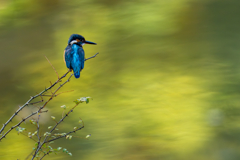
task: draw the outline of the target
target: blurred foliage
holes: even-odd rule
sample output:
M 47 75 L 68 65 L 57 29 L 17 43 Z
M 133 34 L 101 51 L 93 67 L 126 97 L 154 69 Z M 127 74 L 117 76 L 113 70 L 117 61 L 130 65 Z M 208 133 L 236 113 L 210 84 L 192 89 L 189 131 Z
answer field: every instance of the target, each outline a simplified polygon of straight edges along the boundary
M 70 106 L 75 98 L 85 96 L 91 96 L 94 100 L 87 107 L 80 106 L 62 127 L 67 129 L 75 127 L 70 123 L 79 116 L 85 122 L 85 128 L 76 135 L 80 138 L 73 141 L 65 147 L 74 155 L 70 159 L 87 159 L 142 160 L 169 159 L 188 160 L 192 159 L 201 160 L 236 160 L 240 158 L 239 150 L 240 132 L 238 121 L 240 117 L 239 84 L 240 56 L 238 19 L 240 2 L 236 0 L 178 0 L 172 1 L 158 0 L 120 1 L 98 0 L 67 1 L 63 0 L 20 0 L 16 1 L 6 0 L 0 0 L 0 72 L 2 76 L 0 82 L 1 122 L 3 123 L 18 105 L 23 104 L 30 96 L 41 90 L 57 77 L 44 57 L 45 54 L 59 73 L 63 74 L 67 69 L 62 59 L 63 51 L 67 44 L 67 40 L 72 33 L 78 33 L 82 35 L 88 40 L 98 43 L 97 46 L 85 45 L 86 58 L 100 52 L 97 58 L 87 61 L 80 79 L 72 79 L 65 90 L 75 90 L 64 94 L 48 107 L 50 113 L 62 114 L 57 108 L 62 105 Z M 9 138 L 0 143 L 0 159 L 15 159 L 25 157 L 32 149 L 31 142 L 25 137 L 12 133 Z M 50 156 L 45 159 L 66 159 L 67 156 L 58 154 L 57 156 Z M 56 146 L 60 146 L 67 140 L 60 140 Z M 89 141 L 83 138 L 90 133 Z M 46 127 L 52 125 L 45 121 Z

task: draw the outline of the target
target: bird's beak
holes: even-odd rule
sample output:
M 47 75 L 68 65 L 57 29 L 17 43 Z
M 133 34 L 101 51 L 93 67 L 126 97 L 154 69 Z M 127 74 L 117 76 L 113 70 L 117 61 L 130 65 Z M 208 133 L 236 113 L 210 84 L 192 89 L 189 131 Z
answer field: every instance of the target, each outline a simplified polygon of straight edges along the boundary
M 90 41 L 86 41 L 83 43 L 88 44 L 92 44 L 96 45 L 96 43 Z

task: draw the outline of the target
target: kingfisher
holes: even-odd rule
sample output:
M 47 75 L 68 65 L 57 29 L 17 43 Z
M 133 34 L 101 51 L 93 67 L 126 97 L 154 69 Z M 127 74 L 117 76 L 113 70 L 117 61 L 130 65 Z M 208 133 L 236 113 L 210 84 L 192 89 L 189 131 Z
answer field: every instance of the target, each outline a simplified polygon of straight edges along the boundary
M 84 67 L 85 58 L 85 54 L 83 49 L 83 45 L 86 44 L 92 44 L 96 45 L 96 43 L 90 41 L 86 41 L 84 37 L 78 34 L 72 34 L 69 39 L 67 47 L 65 49 L 64 54 L 64 58 L 67 68 L 71 71 L 73 70 L 75 78 L 79 78 L 80 76 L 80 72 Z

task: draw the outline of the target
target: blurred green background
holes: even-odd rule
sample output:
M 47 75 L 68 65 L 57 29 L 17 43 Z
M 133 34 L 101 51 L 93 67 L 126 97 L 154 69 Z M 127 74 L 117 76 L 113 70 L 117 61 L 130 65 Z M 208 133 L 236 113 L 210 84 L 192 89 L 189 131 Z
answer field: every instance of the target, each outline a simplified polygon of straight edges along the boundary
M 97 43 L 97 46 L 85 45 L 84 49 L 87 57 L 100 53 L 97 58 L 87 61 L 79 79 L 73 78 L 70 83 L 65 86 L 62 91 L 75 90 L 59 96 L 47 106 L 48 113 L 41 117 L 43 128 L 54 124 L 49 117 L 54 116 L 60 120 L 62 112 L 60 106 L 64 104 L 70 107 L 74 105 L 73 100 L 85 96 L 91 96 L 94 100 L 87 104 L 81 104 L 73 113 L 59 128 L 62 132 L 66 132 L 78 124 L 79 117 L 83 119 L 86 127 L 76 134 L 71 141 L 64 139 L 57 141 L 52 147 L 65 147 L 73 154 L 72 158 L 63 153 L 47 156 L 46 159 L 99 160 L 204 160 L 240 160 L 240 154 L 240 26 L 240 0 L 234 0 L 128 0 L 120 0 L 116 1 L 106 0 L 0 0 L 0 89 L 1 115 L 0 124 L 4 123 L 15 110 L 32 96 L 49 86 L 49 81 L 54 82 L 57 78 L 56 74 L 43 55 L 46 55 L 60 75 L 64 74 L 67 70 L 62 58 L 69 36 L 74 33 L 82 34 L 86 39 Z M 13 131 L 7 138 L 0 143 L 0 159 L 11 160 L 19 158 L 23 159 L 30 154 L 34 144 L 30 139 Z M 34 131 L 34 127 L 27 122 L 23 127 L 27 127 L 28 131 Z M 14 121 L 12 125 L 22 118 L 20 114 Z M 92 134 L 88 141 L 84 137 L 88 134 Z M 26 109 L 31 111 L 31 106 Z

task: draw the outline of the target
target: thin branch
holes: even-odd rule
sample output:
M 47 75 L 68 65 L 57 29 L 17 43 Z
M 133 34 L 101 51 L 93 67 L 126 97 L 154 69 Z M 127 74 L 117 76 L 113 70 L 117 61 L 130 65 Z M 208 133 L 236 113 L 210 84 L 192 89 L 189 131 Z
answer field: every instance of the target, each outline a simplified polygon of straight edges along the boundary
M 40 96 L 41 96 L 46 92 L 51 89 L 57 84 L 61 81 L 60 80 L 67 76 L 67 74 L 71 71 L 67 71 L 63 76 L 59 78 L 56 82 L 49 87 L 44 90 L 38 94 L 30 98 L 25 104 L 20 107 L 19 108 L 9 119 L 6 123 L 3 124 L 3 126 L 0 131 L 0 135 L 1 133 L 2 135 L 5 128 L 12 120 L 16 115 L 18 115 L 19 112 L 28 105 L 29 105 L 30 102 L 34 99 Z M 2 136 L 0 139 L 0 140 L 5 137 L 6 136 Z
M 37 126 L 37 132 L 38 142 L 39 145 L 41 138 L 39 135 L 40 126 L 39 123 L 40 118 L 40 114 L 38 113 Z
M 20 126 L 20 124 L 27 120 L 29 118 L 38 113 L 36 112 L 34 112 L 28 116 L 24 118 L 17 124 L 13 126 L 4 134 L 2 136 L 0 139 L 1 140 L 6 137 L 6 136 L 10 131 L 19 126 Z
M 43 102 L 43 100 L 39 101 L 37 101 L 35 102 L 29 103 L 29 105 L 32 105 Z
M 72 112 L 73 112 L 73 111 L 79 104 L 80 103 L 76 104 L 72 109 L 70 109 L 66 115 L 56 123 L 56 124 L 51 130 L 49 133 L 51 134 L 61 122 L 63 122 L 64 119 Z M 47 143 L 51 141 L 54 141 L 52 140 L 47 141 L 47 140 L 49 137 L 47 134 L 45 138 L 43 141 L 40 145 L 38 145 L 36 150 L 32 158 L 32 160 L 36 157 L 36 155 L 45 143 Z M 69 132 L 68 134 L 73 133 L 71 132 L 76 132 L 76 131 L 81 129 L 85 126 L 82 126 L 81 128 L 74 131 Z M 61 136 L 59 137 L 53 139 L 58 139 L 63 137 L 65 136 Z M 73 75 L 72 73 L 71 77 Z
M 51 97 L 53 95 L 41 95 L 47 97 Z
M 57 74 L 59 80 L 59 76 L 56 70 L 52 64 L 51 63 L 46 56 L 45 57 L 52 67 L 56 74 Z M 51 84 L 51 81 L 50 82 Z
M 48 142 L 54 141 L 61 138 L 65 137 L 70 134 L 72 133 L 76 133 L 75 132 L 84 128 L 84 126 L 81 127 L 73 131 L 71 131 L 67 133 L 66 134 L 52 139 L 47 141 L 47 142 L 44 143 L 50 143 Z
M 4 133 L 0 139 L 1 140 L 6 137 L 7 134 L 12 130 L 17 127 L 27 119 L 40 112 L 41 112 L 42 109 L 47 105 L 49 101 L 51 101 L 58 90 L 62 87 L 68 82 L 70 81 L 70 78 L 74 75 L 72 74 L 71 74 L 68 79 L 55 90 L 52 95 L 38 110 L 39 111 L 34 112 L 25 118 L 21 119 L 23 120 L 21 121 L 17 124 L 14 126 L 12 126 L 5 134 Z M 69 73 L 69 71 L 65 74 L 53 84 L 53 85 L 46 89 L 44 90 L 48 90 L 52 88 L 54 84 L 55 86 L 59 81 L 60 80 L 64 77 Z M 38 96 L 42 95 L 44 92 L 43 90 L 39 95 L 38 93 Z M 18 114 L 14 115 L 13 114 L 12 118 L 16 116 Z M 21 110 L 17 109 L 19 110 L 18 113 Z M 29 103 L 29 102 L 30 101 L 26 102 Z M 9 120 L 8 124 L 10 122 Z M 5 129 L 5 126 L 4 127 Z
M 39 159 L 41 160 L 47 155 L 51 152 L 53 151 L 49 150 L 46 154 L 45 152 L 44 155 Z
M 38 113 L 41 113 L 48 112 L 48 110 L 42 111 L 42 110 Z
M 90 57 L 84 60 L 86 61 L 97 56 L 98 53 L 99 55 L 99 52 L 97 53 L 93 56 Z
M 25 160 L 29 160 L 27 159 L 31 156 L 34 151 L 34 150 L 25 158 Z M 43 152 L 45 154 L 42 150 L 39 151 Z
M 7 122 L 3 124 L 3 126 L 0 131 L 1 134 L 5 128 L 8 124 L 8 123 L 12 121 L 12 120 L 24 107 L 28 105 L 30 101 L 32 101 L 35 97 L 36 96 L 32 97 L 22 106 L 13 114 Z
M 73 92 L 75 90 L 69 90 L 71 91 L 66 91 L 56 94 L 55 97 L 61 94 L 69 92 Z

